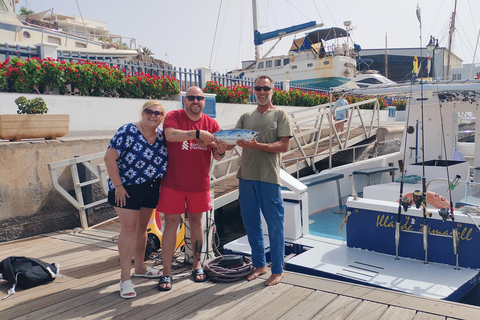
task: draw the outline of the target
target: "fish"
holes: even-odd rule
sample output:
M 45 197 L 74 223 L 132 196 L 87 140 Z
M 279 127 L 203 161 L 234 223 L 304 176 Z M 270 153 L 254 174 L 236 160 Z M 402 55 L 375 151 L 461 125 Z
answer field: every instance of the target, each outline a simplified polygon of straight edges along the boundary
M 224 130 L 217 132 L 213 134 L 217 140 L 220 140 L 224 142 L 229 145 L 235 145 L 237 140 L 251 141 L 252 140 L 256 138 L 259 134 L 259 132 L 250 130 L 242 129 L 233 129 L 231 130 Z

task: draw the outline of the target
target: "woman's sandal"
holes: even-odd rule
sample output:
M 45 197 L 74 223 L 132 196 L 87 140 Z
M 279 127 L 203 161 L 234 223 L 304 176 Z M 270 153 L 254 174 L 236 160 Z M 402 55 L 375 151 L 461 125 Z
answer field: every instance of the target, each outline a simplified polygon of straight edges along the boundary
M 159 291 L 167 291 L 171 290 L 172 286 L 172 277 L 170 276 L 162 276 L 160 279 L 157 287 Z M 162 284 L 170 284 L 170 286 L 168 287 L 163 287 L 159 286 Z
M 136 297 L 136 293 L 134 289 L 133 284 L 131 280 L 128 280 L 124 281 L 120 281 L 120 296 L 125 299 L 135 298 Z
M 134 272 L 133 276 L 139 277 L 152 278 L 158 278 L 162 275 L 161 274 L 160 270 L 149 267 L 146 267 L 146 272 L 143 274 L 135 274 Z

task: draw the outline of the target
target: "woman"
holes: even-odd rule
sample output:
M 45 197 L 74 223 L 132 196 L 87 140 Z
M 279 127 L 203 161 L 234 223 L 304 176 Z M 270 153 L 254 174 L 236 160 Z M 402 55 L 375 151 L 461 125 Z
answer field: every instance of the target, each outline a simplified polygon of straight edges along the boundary
M 145 266 L 144 258 L 147 238 L 147 226 L 151 216 L 156 207 L 159 195 L 160 181 L 166 172 L 167 164 L 167 150 L 163 131 L 158 127 L 163 121 L 165 112 L 164 107 L 157 101 L 148 101 L 143 105 L 140 121 L 123 125 L 117 132 L 111 140 L 105 155 L 104 159 L 109 178 L 109 185 L 108 202 L 115 207 L 121 223 L 121 229 L 118 240 L 121 271 L 120 294 L 122 298 L 134 298 L 136 294 L 130 276 L 131 262 L 133 256 L 135 269 L 134 276 L 156 278 L 161 276 L 160 270 Z

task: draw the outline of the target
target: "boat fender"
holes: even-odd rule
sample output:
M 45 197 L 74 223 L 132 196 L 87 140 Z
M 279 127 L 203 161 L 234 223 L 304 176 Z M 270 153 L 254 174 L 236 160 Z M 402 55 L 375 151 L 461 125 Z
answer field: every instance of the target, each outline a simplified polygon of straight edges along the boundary
M 436 193 L 431 191 L 427 191 L 426 204 L 439 209 L 444 208 L 450 208 L 450 205 L 448 200 L 439 194 Z M 402 197 L 406 197 L 413 200 L 413 193 L 415 192 L 409 192 Z

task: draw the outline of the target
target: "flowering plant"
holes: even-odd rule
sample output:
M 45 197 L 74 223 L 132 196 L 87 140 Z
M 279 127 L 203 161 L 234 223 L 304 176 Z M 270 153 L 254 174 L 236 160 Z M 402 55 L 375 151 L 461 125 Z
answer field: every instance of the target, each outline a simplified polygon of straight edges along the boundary
M 82 95 L 91 96 L 130 97 L 159 99 L 172 97 L 180 92 L 180 86 L 177 80 L 171 76 L 155 76 L 142 73 L 135 73 L 134 76 L 125 75 L 125 69 L 120 70 L 118 66 L 111 66 L 105 63 L 82 60 L 75 62 L 67 62 L 49 58 L 45 59 L 31 58 L 23 61 L 16 57 L 0 62 L 0 90 L 7 90 L 16 92 L 29 93 L 35 92 L 39 93 L 50 92 L 57 88 L 60 94 L 77 91 Z
M 234 103 L 247 104 L 248 102 L 251 91 L 249 87 L 245 85 L 241 84 L 237 84 L 232 87 L 228 86 L 226 87 L 214 81 L 208 81 L 205 88 L 202 90 L 206 93 L 211 93 L 216 94 L 216 102 L 223 103 Z
M 391 104 L 394 106 L 395 106 L 397 111 L 404 111 L 406 108 L 406 104 L 407 100 L 403 99 L 401 100 L 393 100 Z

